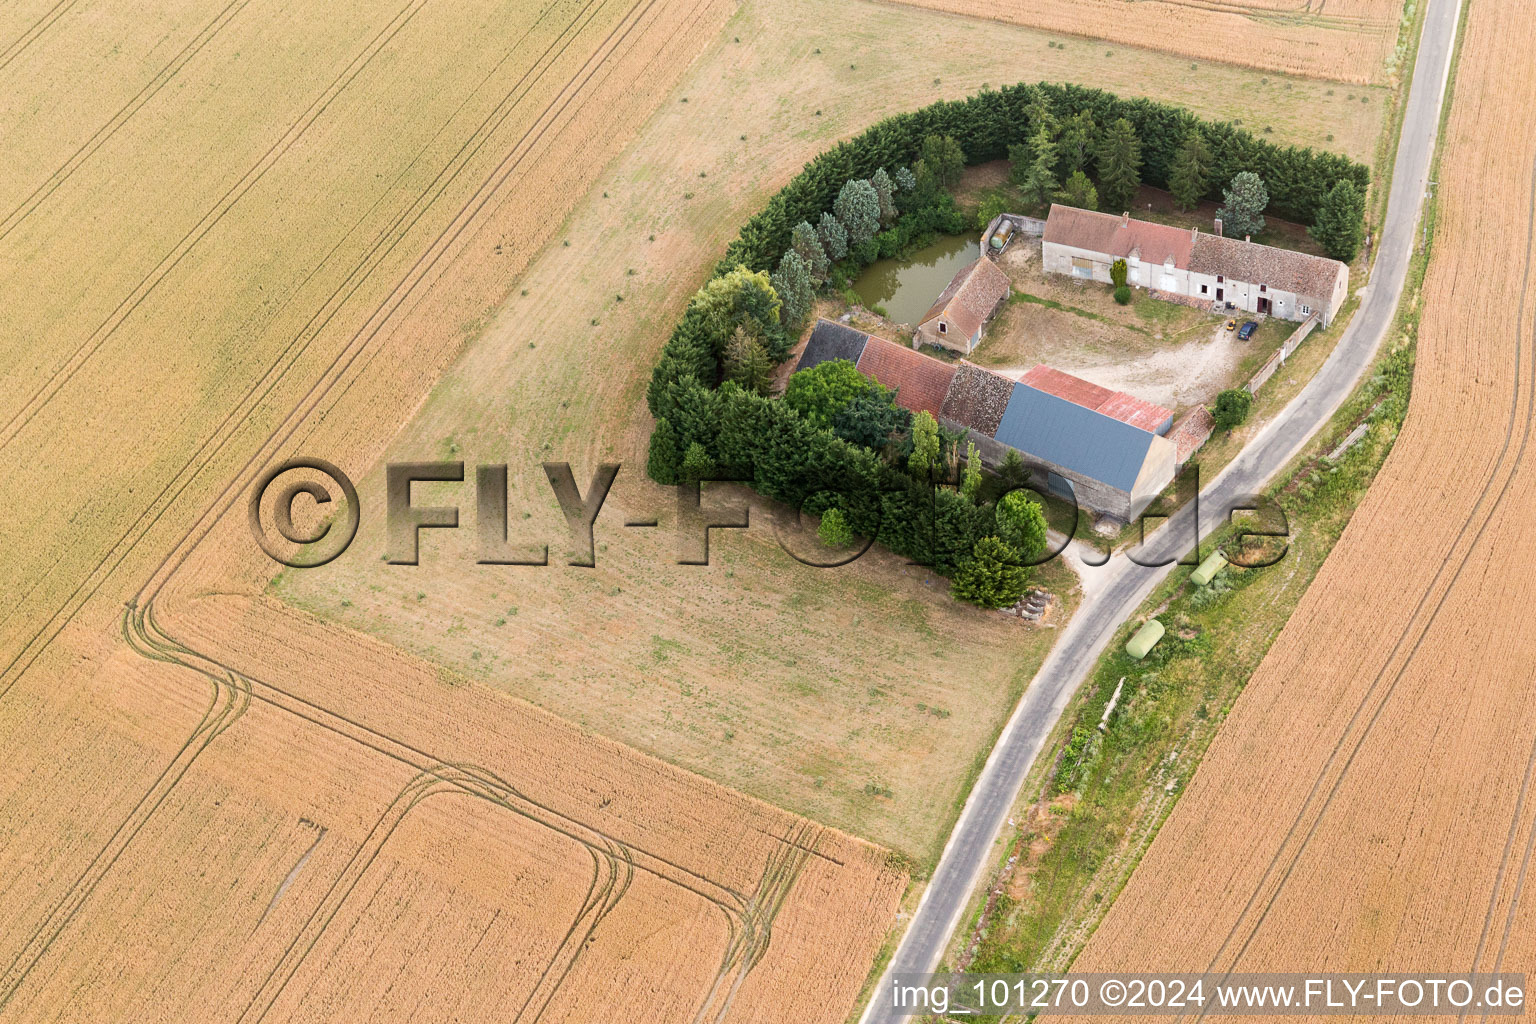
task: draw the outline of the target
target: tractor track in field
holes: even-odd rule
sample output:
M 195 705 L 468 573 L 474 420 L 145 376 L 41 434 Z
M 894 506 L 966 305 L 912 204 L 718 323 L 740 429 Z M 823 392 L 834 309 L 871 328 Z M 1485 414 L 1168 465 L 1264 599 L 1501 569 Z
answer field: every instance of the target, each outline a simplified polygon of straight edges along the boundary
M 59 0 L 21 35 L 0 51 L 0 71 L 4 70 L 22 53 L 77 4 L 79 0 Z
M 248 170 L 176 244 L 65 361 L 0 428 L 0 452 L 10 445 L 33 418 L 101 347 L 185 257 L 289 150 L 310 128 L 329 105 L 337 99 L 430 0 L 408 0 L 392 19 L 357 53 L 322 92 Z
M 102 585 L 186 489 L 226 446 L 251 410 L 258 409 L 342 307 L 361 288 L 367 277 L 392 251 L 466 167 L 535 83 L 528 78 L 539 65 L 536 61 L 430 184 L 384 229 L 320 308 L 289 342 L 265 374 L 247 392 L 144 509 L 56 611 L 32 635 L 0 673 L 1 700 L 79 608 Z M 243 478 L 253 476 L 256 467 L 293 434 L 307 413 L 334 387 L 339 364 L 344 372 L 356 358 L 359 349 L 376 338 L 400 303 L 384 313 L 392 298 L 404 288 L 407 294 L 421 283 L 428 255 L 435 261 L 467 225 L 465 215 L 479 198 L 476 214 L 531 151 L 530 137 L 551 111 L 553 102 L 518 139 L 501 163 L 465 203 L 337 355 L 328 368 L 257 449 L 221 494 L 238 494 Z M 232 496 L 216 513 L 210 508 L 181 539 L 151 576 L 146 588 L 164 573 L 176 550 L 185 549 L 182 560 L 196 545 L 187 543 L 200 523 L 211 523 L 235 500 Z M 539 59 L 542 63 L 562 37 L 566 39 L 554 59 L 561 57 L 580 28 L 576 25 L 604 1 L 590 0 Z M 579 69 L 556 96 L 565 95 L 582 75 Z M 644 4 L 648 11 L 657 0 L 637 0 L 630 13 Z M 622 20 L 604 41 L 606 47 L 623 24 Z M 41 577 L 32 583 L 34 591 L 47 577 Z M 305 281 L 319 273 L 323 260 Z M 294 421 L 285 432 L 282 424 Z M 451 116 L 440 131 L 453 122 Z M 363 337 L 371 323 L 374 329 Z
M 340 372 L 319 379 L 195 524 L 161 561 L 122 618 L 123 635 L 131 648 L 141 656 L 192 669 L 211 681 L 215 692 L 199 725 L 107 843 L 34 930 L 0 977 L 0 1008 L 4 1007 L 91 895 L 114 864 L 202 752 L 240 716 L 253 700 L 279 708 L 353 743 L 416 768 L 420 775 L 390 806 L 395 810 L 404 799 L 406 811 L 434 792 L 461 792 L 487 799 L 550 827 L 549 823 L 515 806 L 513 800 L 533 804 L 501 779 L 473 766 L 447 764 L 397 739 L 308 702 L 269 683 L 250 679 L 215 657 L 198 653 L 163 632 L 155 621 L 154 599 L 240 493 L 242 478 L 259 465 L 263 454 L 284 444 L 355 360 L 382 331 L 430 270 L 476 218 L 570 105 L 659 1 L 639 0 L 556 96 L 556 100 L 533 123 L 489 177 L 363 325 L 375 324 L 367 335 L 360 329 L 330 367 L 343 363 Z M 813 842 L 802 834 L 815 826 L 804 824 L 791 838 L 777 837 L 784 852 L 768 864 L 757 894 L 751 897 L 722 886 L 656 854 L 640 851 L 646 863 L 638 866 L 707 900 L 725 914 L 731 937 L 715 981 L 696 1019 L 703 1021 L 709 1005 L 723 990 L 725 1001 L 715 1019 L 722 1017 L 732 995 L 766 951 L 771 925 L 807 856 L 818 855 Z M 38 631 L 6 669 L 10 678 L 0 696 L 9 690 L 84 601 L 109 577 L 171 504 L 222 448 L 232 434 L 224 431 L 261 385 L 259 381 L 197 453 L 209 452 L 200 462 L 195 455 L 105 556 L 87 580 L 100 576 L 87 592 L 83 583 L 48 624 Z M 545 971 L 519 1017 L 532 1005 L 542 988 L 545 992 L 532 1019 L 536 1020 L 572 967 L 583 943 L 625 892 L 637 866 L 631 849 L 609 835 L 574 823 L 558 830 L 583 843 L 600 843 L 604 852 L 589 844 L 596 862 L 611 865 L 597 894 L 590 890 L 581 914 L 568 932 L 562 951 Z M 355 854 L 351 881 L 300 949 L 301 931 L 248 1005 L 240 1019 L 261 1021 L 382 847 L 382 841 L 361 862 Z M 464 157 L 445 182 L 446 167 L 433 182 L 439 196 L 510 114 L 516 102 L 510 93 L 496 109 L 501 113 L 492 127 L 488 116 L 469 155 L 462 146 L 454 160 Z M 420 205 L 430 187 L 375 241 L 375 246 L 347 278 L 349 282 L 368 261 L 376 265 L 410 229 L 396 230 L 405 215 L 416 208 L 413 225 L 432 204 Z M 325 325 L 324 321 L 311 332 L 308 324 L 284 355 L 307 333 L 297 358 Z M 387 824 L 389 808 L 374 829 L 385 828 L 382 839 L 392 833 L 404 815 Z M 575 21 L 590 13 L 602 0 L 590 0 Z M 540 814 L 565 818 L 556 810 L 535 804 Z M 104 575 L 100 571 L 124 543 L 128 543 Z M 256 404 L 274 388 L 281 375 L 269 381 Z M 170 494 L 170 498 L 146 525 L 145 517 Z M 582 840 L 571 828 L 589 831 L 597 840 Z M 693 8 L 692 24 L 708 4 L 703 0 Z M 382 253 L 378 248 L 390 235 L 396 237 Z M 561 35 L 574 37 L 575 20 Z M 56 626 L 40 646 L 37 641 L 51 626 Z M 279 364 L 274 363 L 263 380 L 269 379 Z M 546 984 L 558 969 L 560 980 Z M 342 881 L 339 877 L 332 887 L 333 894 Z M 567 37 L 560 54 L 571 44 Z
M 57 190 L 81 166 L 189 63 L 249 4 L 252 0 L 232 0 L 133 97 L 76 149 L 74 153 L 0 221 L 0 242 L 5 239 Z

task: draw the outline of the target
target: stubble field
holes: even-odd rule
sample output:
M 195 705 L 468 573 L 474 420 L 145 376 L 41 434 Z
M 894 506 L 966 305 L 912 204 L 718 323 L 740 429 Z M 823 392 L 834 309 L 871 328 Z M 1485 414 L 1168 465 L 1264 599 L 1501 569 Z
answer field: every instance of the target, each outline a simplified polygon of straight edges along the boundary
M 986 0 L 893 0 L 960 15 L 976 16 L 1091 38 L 1073 45 L 1092 46 L 1094 39 L 1151 47 L 1196 60 L 1216 59 L 1269 71 L 1361 84 L 1383 84 L 1396 71 L 1396 48 L 1405 0 L 1135 0 Z
M 1523 113 L 1536 97 L 1532 80 L 1505 74 L 1536 42 L 1536 34 L 1517 2 L 1470 6 L 1440 164 L 1436 234 L 1424 289 L 1413 400 L 1404 430 L 1364 503 L 1234 708 L 1176 809 L 1075 967 L 1081 970 L 1146 968 L 1233 971 L 1530 971 L 1534 920 L 1523 889 L 1536 836 L 1536 802 L 1530 788 L 1536 756 L 1536 679 L 1530 667 L 1536 632 L 1528 613 L 1536 538 L 1527 513 L 1536 481 L 1528 457 L 1536 416 L 1532 245 L 1536 140 Z M 1489 126 L 1499 126 L 1502 142 L 1490 146 Z

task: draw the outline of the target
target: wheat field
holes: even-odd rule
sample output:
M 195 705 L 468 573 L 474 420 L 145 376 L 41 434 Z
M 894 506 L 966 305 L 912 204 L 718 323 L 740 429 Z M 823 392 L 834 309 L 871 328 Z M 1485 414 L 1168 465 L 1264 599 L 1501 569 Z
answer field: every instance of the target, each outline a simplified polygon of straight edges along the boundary
M 1536 79 L 1508 74 L 1536 44 L 1536 30 L 1514 0 L 1470 6 L 1439 169 L 1438 211 L 1431 260 L 1422 293 L 1405 299 L 1422 305 L 1412 406 L 1392 454 L 1337 546 L 1235 706 L 1175 810 L 1077 964 L 1083 970 L 1146 967 L 1225 971 L 1529 971 L 1536 927 L 1523 887 L 1536 837 L 1536 675 L 1531 666 L 1536 628 L 1527 612 L 1536 593 L 1527 568 L 1536 553 L 1528 509 L 1536 490 L 1529 454 L 1536 427 L 1536 302 L 1532 247 L 1536 231 L 1536 136 L 1523 113 L 1536 98 Z

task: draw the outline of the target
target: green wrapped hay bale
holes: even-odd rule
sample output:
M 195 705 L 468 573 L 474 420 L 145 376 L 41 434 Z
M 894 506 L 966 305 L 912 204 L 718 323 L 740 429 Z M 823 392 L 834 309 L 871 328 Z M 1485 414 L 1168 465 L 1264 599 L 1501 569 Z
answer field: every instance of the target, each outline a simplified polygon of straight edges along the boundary
M 1196 586 L 1205 586 L 1209 584 L 1218 572 L 1227 566 L 1228 562 L 1220 552 L 1216 551 L 1206 558 L 1191 575 L 1190 580 Z
M 1126 645 L 1126 651 L 1134 660 L 1141 660 L 1148 654 L 1165 633 L 1165 629 L 1161 622 L 1154 618 L 1145 623 Z

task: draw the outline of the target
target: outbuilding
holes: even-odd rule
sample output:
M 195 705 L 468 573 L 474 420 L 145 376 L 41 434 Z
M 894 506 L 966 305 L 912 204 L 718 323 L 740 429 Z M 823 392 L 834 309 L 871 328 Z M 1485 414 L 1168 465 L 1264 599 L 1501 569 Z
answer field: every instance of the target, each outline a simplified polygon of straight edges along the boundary
M 926 343 L 968 355 L 979 344 L 984 326 L 1010 294 L 1010 283 L 1006 274 L 991 260 L 983 257 L 961 269 L 922 318 L 917 326 L 913 348 Z

